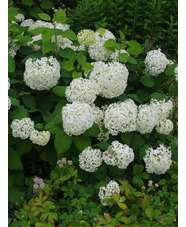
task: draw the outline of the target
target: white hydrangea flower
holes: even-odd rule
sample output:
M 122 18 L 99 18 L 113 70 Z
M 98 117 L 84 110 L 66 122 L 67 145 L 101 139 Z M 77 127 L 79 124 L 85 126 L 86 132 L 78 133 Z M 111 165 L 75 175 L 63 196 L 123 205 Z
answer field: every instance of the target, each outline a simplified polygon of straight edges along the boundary
M 113 52 L 104 47 L 105 42 L 110 39 L 116 39 L 114 35 L 110 31 L 103 29 L 99 29 L 94 33 L 95 35 L 95 42 L 91 45 L 90 46 L 88 50 L 90 58 L 97 61 L 107 61 L 110 56 Z
M 35 23 L 31 25 L 28 30 L 29 31 L 33 30 L 37 28 L 41 28 L 41 27 L 53 29 L 54 27 L 54 25 L 52 23 L 39 20 L 35 21 L 37 22 L 33 22 Z
M 112 98 L 120 96 L 125 90 L 127 86 L 127 82 L 129 73 L 128 70 L 125 65 L 118 62 L 110 63 L 107 64 L 103 62 L 99 61 L 91 64 L 94 65 L 94 68 L 90 73 L 89 79 L 96 82 L 100 87 L 100 95 L 107 98 Z
M 10 79 L 8 77 L 8 91 L 10 88 Z
M 146 165 L 146 171 L 151 174 L 151 173 L 160 174 L 165 174 L 166 172 L 170 167 L 172 162 L 171 157 L 172 154 L 169 146 L 169 148 L 166 148 L 163 144 L 161 145 L 155 149 L 149 148 L 150 149 L 146 150 L 146 154 L 144 158 L 144 161 Z
M 48 90 L 55 86 L 56 86 L 60 77 L 60 65 L 56 59 L 51 56 L 49 57 L 43 57 L 40 59 L 34 59 L 30 58 L 26 61 L 25 65 L 24 80 L 27 86 L 34 90 Z
M 15 57 L 17 52 L 20 48 L 21 47 L 17 44 L 17 40 L 13 39 L 10 37 L 8 37 L 8 48 L 9 46 L 8 50 L 8 54 L 13 58 Z
M 100 150 L 98 149 L 93 149 L 90 147 L 85 148 L 82 152 L 82 153 L 79 154 L 79 164 L 80 168 L 88 172 L 95 172 L 102 163 L 102 154 Z
M 64 31 L 69 30 L 70 29 L 70 25 L 69 24 L 61 23 L 57 23 L 55 20 L 54 25 L 54 27 L 57 29 Z
M 73 45 L 72 47 L 73 42 L 70 40 L 66 38 L 64 38 L 60 35 L 56 35 L 58 36 L 53 36 L 51 40 L 51 42 L 56 42 L 57 44 L 57 48 L 60 49 L 58 48 L 64 49 L 68 47 L 69 48 L 73 49 Z
M 167 102 L 164 100 L 160 100 L 160 101 L 155 99 L 151 99 L 151 101 L 150 102 L 152 106 L 159 111 L 159 120 L 166 119 L 168 118 L 173 109 L 173 102 L 170 100 L 167 101 Z
M 34 122 L 29 118 L 24 118 L 20 120 L 16 119 L 14 119 L 11 124 L 12 132 L 13 137 L 18 138 L 25 139 L 29 138 L 31 133 L 34 129 Z
M 173 131 L 173 122 L 171 120 L 167 119 L 163 119 L 162 121 L 161 119 L 159 123 L 156 127 L 156 129 L 158 133 L 168 135 Z
M 49 131 L 42 131 L 40 132 L 36 130 L 33 130 L 30 135 L 30 139 L 32 142 L 33 143 L 41 146 L 45 146 L 49 141 L 50 139 L 50 135 L 51 135 Z
M 178 81 L 178 65 L 174 70 L 174 72 L 175 80 Z
M 14 16 L 18 21 L 19 22 L 24 21 L 25 18 L 23 14 L 19 13 L 15 16 Z
M 148 52 L 146 57 L 145 61 L 144 61 L 147 72 L 152 76 L 158 77 L 157 76 L 165 71 L 166 67 L 169 63 L 169 61 L 166 57 L 161 51 L 161 49 L 157 49 L 159 50 L 152 50 Z
M 137 124 L 137 131 L 141 133 L 141 134 L 150 133 L 153 131 L 154 127 L 158 124 L 159 120 L 159 113 L 158 109 L 153 106 L 155 105 L 150 105 L 144 104 L 146 105 L 141 105 L 138 107 Z
M 8 110 L 10 110 L 12 103 L 11 104 L 11 100 L 8 96 Z
M 75 52 L 84 51 L 86 50 L 84 49 L 86 49 L 84 44 L 77 46 L 72 45 L 72 47 L 71 47 Z
M 95 41 L 95 36 L 94 31 L 93 31 L 89 29 L 84 29 L 80 31 L 77 35 L 78 42 L 82 45 L 83 44 L 88 46 L 93 44 Z
M 26 19 L 22 21 L 20 25 L 20 26 L 25 27 L 29 27 L 34 24 L 34 21 L 31 19 Z
M 69 86 L 66 89 L 66 95 L 67 101 L 71 102 L 75 101 L 82 102 L 90 104 L 92 104 L 95 100 L 99 91 L 99 87 L 95 81 L 92 81 L 88 79 L 78 78 L 77 79 L 73 79 Z
M 116 135 L 120 132 L 126 132 L 135 131 L 136 129 L 137 108 L 137 107 L 133 100 L 129 99 L 125 100 L 127 101 L 110 104 L 105 112 L 105 116 L 104 121 L 105 128 L 107 128 L 112 135 Z
M 118 166 L 118 168 L 122 169 L 126 169 L 130 163 L 134 160 L 134 154 L 133 149 L 129 147 L 129 146 L 125 144 L 125 145 L 122 144 L 117 141 L 113 141 L 111 145 L 108 149 L 108 150 L 103 153 L 103 159 L 107 165 Z
M 34 43 L 34 42 L 42 40 L 42 35 L 40 34 L 32 37 L 32 41 L 28 42 L 27 41 L 27 46 L 29 46 L 36 52 L 40 50 L 41 48 L 42 47 L 38 45 Z
M 94 116 L 93 111 L 90 105 L 86 103 L 82 103 L 74 102 L 72 104 L 68 104 L 62 108 L 62 114 L 63 126 L 64 130 L 69 136 L 74 135 L 76 136 L 84 133 L 87 129 L 91 128 L 94 122 Z
M 112 180 L 106 185 L 106 187 L 103 186 L 99 188 L 99 192 L 98 195 L 100 199 L 103 206 L 108 206 L 108 204 L 103 201 L 103 200 L 107 198 L 111 198 L 111 197 L 113 193 L 117 193 L 120 194 L 120 189 L 119 185 L 116 181 Z

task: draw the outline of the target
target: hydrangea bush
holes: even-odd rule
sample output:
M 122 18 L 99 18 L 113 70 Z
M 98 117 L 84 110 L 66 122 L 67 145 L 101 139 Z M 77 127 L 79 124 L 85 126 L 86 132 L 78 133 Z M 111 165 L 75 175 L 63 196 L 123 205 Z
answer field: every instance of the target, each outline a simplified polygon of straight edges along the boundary
M 33 14 L 33 18 L 26 18 L 26 13 L 10 3 L 9 22 L 9 65 L 8 96 L 9 132 L 9 202 L 15 212 L 11 213 L 10 226 L 29 226 L 33 224 L 41 226 L 119 226 L 123 223 L 132 226 L 151 226 L 152 222 L 160 224 L 152 226 L 173 226 L 177 219 L 177 209 L 167 210 L 172 204 L 176 204 L 176 184 L 175 180 L 177 161 L 177 87 L 178 75 L 177 64 L 167 59 L 163 51 L 157 48 L 146 53 L 141 45 L 134 40 L 126 40 L 124 34 L 120 31 L 120 39 L 116 39 L 115 35 L 109 30 L 100 28 L 95 31 L 86 28 L 77 34 L 72 31 L 64 10 L 56 10 L 54 14 L 40 12 Z M 164 203 L 162 198 L 168 198 L 171 193 L 172 199 L 167 205 L 167 209 L 160 206 Z M 49 1 L 42 1 L 42 7 L 50 9 Z M 33 3 L 24 2 L 27 7 Z M 155 203 L 155 194 L 158 198 Z M 105 208 L 109 206 L 110 212 Z

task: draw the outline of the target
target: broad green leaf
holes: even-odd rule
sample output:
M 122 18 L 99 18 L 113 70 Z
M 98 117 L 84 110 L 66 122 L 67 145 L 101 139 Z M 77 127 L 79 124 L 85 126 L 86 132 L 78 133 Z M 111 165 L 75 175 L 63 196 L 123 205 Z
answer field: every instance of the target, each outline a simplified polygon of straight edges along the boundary
M 134 150 L 138 150 L 140 148 L 144 145 L 145 141 L 141 134 L 137 132 L 134 132 L 133 138 L 131 144 L 130 145 Z
M 143 159 L 146 154 L 146 150 L 150 147 L 148 145 L 144 145 L 141 149 L 140 147 L 139 154 L 139 160 L 143 160 Z
M 149 207 L 145 210 L 146 217 L 147 216 L 150 220 L 151 221 L 152 221 L 154 216 L 154 214 L 153 207 L 151 206 Z
M 17 8 L 9 7 L 8 10 L 8 20 L 11 21 L 15 21 L 16 20 L 14 16 L 17 16 L 18 12 L 18 9 Z
M 68 71 L 72 71 L 74 68 L 74 64 L 76 60 L 76 56 L 72 56 L 70 60 L 66 61 L 62 66 L 62 68 Z
M 130 46 L 127 50 L 128 53 L 129 51 L 129 54 L 137 56 L 141 53 L 143 52 L 143 48 L 141 46 L 137 41 L 133 40 L 129 41 L 127 41 L 126 44 L 128 44 Z
M 91 63 L 85 62 L 84 64 L 83 62 L 82 69 L 85 71 L 91 71 L 94 67 Z
M 13 58 L 9 55 L 8 56 L 8 72 L 13 73 L 15 70 L 15 62 Z
M 167 181 L 166 179 L 162 179 L 157 183 L 160 185 L 165 185 Z
M 42 3 L 40 5 L 42 9 L 47 10 L 48 10 L 54 7 L 53 3 L 50 1 L 46 0 L 42 0 Z
M 163 99 L 167 100 L 167 97 L 164 95 L 157 92 L 154 92 L 151 96 L 151 98 L 158 100 L 165 100 Z
M 19 107 L 10 113 L 11 119 L 14 120 L 12 119 L 17 119 L 21 120 L 21 119 L 29 116 L 28 110 L 23 107 L 25 106 L 21 106 Z
M 126 63 L 128 61 L 129 57 L 130 56 L 126 53 L 120 53 L 119 56 L 120 60 L 124 61 Z
M 120 37 L 123 41 L 125 38 L 125 37 L 124 33 L 120 30 L 119 31 Z
M 140 174 L 140 177 L 143 179 L 147 179 L 145 180 L 150 179 L 150 175 L 148 173 L 144 172 Z
M 44 42 L 42 45 L 42 50 L 43 54 L 45 54 L 55 49 L 57 45 L 55 42 L 47 41 L 48 42 Z
M 63 37 L 64 38 L 65 38 L 76 41 L 77 39 L 77 37 L 75 33 L 71 30 L 67 30 L 65 31 L 64 31 L 61 33 Z
M 135 175 L 139 175 L 143 172 L 144 166 L 143 165 L 139 165 L 135 164 L 133 168 L 133 174 Z
M 34 3 L 34 1 L 32 0 L 22 0 L 21 4 L 25 5 L 29 7 L 31 7 Z
M 20 40 L 18 41 L 21 42 L 22 45 L 26 45 L 26 43 L 32 41 L 32 38 L 30 36 L 26 35 L 19 35 L 15 37 L 16 40 Z
M 146 75 L 144 76 L 139 80 L 144 86 L 149 87 L 153 87 L 155 83 L 154 84 L 154 80 L 152 76 Z
M 53 21 L 53 22 L 56 21 L 58 23 L 63 23 L 67 20 L 65 11 L 64 10 L 60 10 L 58 11 L 54 14 Z
M 110 145 L 108 142 L 101 142 L 95 145 L 95 146 L 101 149 L 102 150 L 107 150 Z
M 15 98 L 9 97 L 13 106 L 19 107 L 20 105 L 20 104 L 19 100 Z
M 86 58 L 83 52 L 81 51 L 80 51 L 77 56 L 77 60 L 80 65 L 82 65 L 86 62 Z
M 173 76 L 175 74 L 174 71 L 177 66 L 177 64 L 173 64 L 168 66 L 167 67 L 165 71 L 165 74 L 169 76 Z
M 55 95 L 56 94 L 61 97 L 66 97 L 65 93 L 66 91 L 66 86 L 57 86 L 53 88 L 52 91 Z
M 139 103 L 142 103 L 138 96 L 136 95 L 138 94 L 127 94 L 128 97 L 133 99 L 134 100 Z
M 132 64 L 137 64 L 138 63 L 136 59 L 132 57 L 129 57 L 127 61 Z
M 125 211 L 125 209 L 126 211 L 128 207 L 127 206 L 125 203 L 120 203 L 119 201 L 118 205 L 121 209 Z
M 142 187 L 144 184 L 143 180 L 139 177 L 138 176 L 134 176 L 132 180 L 133 184 L 138 186 Z
M 24 105 L 28 108 L 34 110 L 32 109 L 36 109 L 36 98 L 31 95 L 23 95 L 22 98 Z
M 71 57 L 75 56 L 75 52 L 70 48 L 66 48 L 64 49 L 60 49 L 58 53 L 59 53 L 59 55 L 63 58 L 71 59 Z
M 71 145 L 73 141 L 73 137 L 67 135 L 63 130 L 64 129 L 62 129 L 58 131 L 55 136 L 54 142 L 55 148 L 57 152 L 59 158 L 62 157 L 62 154 L 70 149 Z
M 31 141 L 25 140 L 21 140 L 20 142 L 16 144 L 16 149 L 18 152 L 20 156 L 24 155 L 30 152 L 32 148 L 33 145 Z
M 42 37 L 43 43 L 47 42 L 47 41 L 51 40 L 51 39 L 55 34 L 55 30 L 53 29 L 46 28 L 42 33 Z
M 23 170 L 23 166 L 21 160 L 21 159 L 17 151 L 12 148 L 9 148 L 8 157 L 8 168 L 12 170 Z
M 131 143 L 133 138 L 133 132 L 127 132 L 125 133 L 121 133 L 121 138 L 122 142 L 123 142 L 129 146 L 130 146 Z
M 76 148 L 80 151 L 84 150 L 86 147 L 91 146 L 91 138 L 85 137 L 81 135 L 79 136 L 74 137 L 74 144 Z
M 13 187 L 14 188 L 9 189 L 8 194 L 8 201 L 12 203 L 17 206 L 21 206 L 23 204 L 25 197 L 25 193 L 21 191 L 17 188 Z
M 104 45 L 104 47 L 105 47 L 110 50 L 113 51 L 115 51 L 115 49 L 119 49 L 119 45 L 117 43 L 114 39 L 110 39 L 106 41 Z
M 49 15 L 45 13 L 39 13 L 38 16 L 43 20 L 47 21 L 51 21 L 51 17 Z
M 81 72 L 78 72 L 74 71 L 72 75 L 73 80 L 74 79 L 78 78 L 82 78 L 83 76 Z
M 95 123 L 94 123 L 92 127 L 87 130 L 86 131 L 83 135 L 86 137 L 96 137 L 100 132 L 99 126 Z

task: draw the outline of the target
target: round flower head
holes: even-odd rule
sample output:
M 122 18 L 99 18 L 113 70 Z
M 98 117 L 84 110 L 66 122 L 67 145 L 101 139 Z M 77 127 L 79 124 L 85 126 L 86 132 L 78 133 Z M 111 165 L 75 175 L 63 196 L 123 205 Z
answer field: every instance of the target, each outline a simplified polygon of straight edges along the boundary
M 103 153 L 103 159 L 107 165 L 119 166 L 117 167 L 121 169 L 126 169 L 130 163 L 134 160 L 134 155 L 133 148 L 132 150 L 129 146 L 125 145 L 122 144 L 117 141 L 113 141 L 111 146 L 108 149 L 108 150 Z
M 173 131 L 173 124 L 171 120 L 167 119 L 163 119 L 162 121 L 161 119 L 159 123 L 156 127 L 156 129 L 158 133 L 168 135 Z
M 78 78 L 79 79 L 74 79 L 66 89 L 66 95 L 67 101 L 71 102 L 75 101 L 82 102 L 86 103 L 91 104 L 95 101 L 96 98 L 98 93 L 99 93 L 99 87 L 95 81 L 92 81 L 88 79 Z
M 25 65 L 24 80 L 27 86 L 34 90 L 48 90 L 55 86 L 56 86 L 60 77 L 60 66 L 57 60 L 51 56 L 49 57 L 43 57 L 40 59 L 33 59 L 29 58 L 26 62 Z
M 158 110 L 159 114 L 159 120 L 166 119 L 168 118 L 173 109 L 173 102 L 170 100 L 166 102 L 165 100 L 161 100 L 159 101 L 155 99 L 151 99 L 150 103 L 151 103 L 152 106 Z
M 95 172 L 102 163 L 102 154 L 100 150 L 98 149 L 93 149 L 90 147 L 85 148 L 82 152 L 82 153 L 79 154 L 79 164 L 80 168 L 88 172 Z
M 34 30 L 34 29 L 43 27 L 53 29 L 54 27 L 54 25 L 52 23 L 39 20 L 37 20 L 34 24 L 30 25 L 29 30 L 29 31 Z
M 10 98 L 8 96 L 8 110 L 10 110 L 12 103 Z
M 125 65 L 118 62 L 110 63 L 107 64 L 103 62 L 96 62 L 91 64 L 95 65 L 94 66 L 94 68 L 89 77 L 91 81 L 94 81 L 99 85 L 100 89 L 100 95 L 107 98 L 111 99 L 115 97 L 117 97 L 124 93 L 125 90 L 127 86 L 128 74 L 129 76 L 128 70 Z
M 66 38 L 64 38 L 60 35 L 56 35 L 58 36 L 53 36 L 51 40 L 52 42 L 56 42 L 57 43 L 57 47 L 58 49 L 61 48 L 61 49 L 70 48 L 72 49 L 73 47 L 72 46 L 73 42 L 70 40 Z
M 29 118 L 24 118 L 20 120 L 16 119 L 14 119 L 11 124 L 12 132 L 13 137 L 18 138 L 25 139 L 29 138 L 31 133 L 34 129 L 34 122 Z
M 169 63 L 169 61 L 166 57 L 161 51 L 161 49 L 157 49 L 159 50 L 152 50 L 148 52 L 144 64 L 145 62 L 146 71 L 152 76 L 158 77 L 157 76 L 165 71 L 166 67 Z
M 94 117 L 92 109 L 89 104 L 83 103 L 73 102 L 72 104 L 68 104 L 62 108 L 62 114 L 63 126 L 64 130 L 69 136 L 73 135 L 77 135 L 75 136 L 82 134 L 88 129 L 92 127 L 94 121 Z
M 171 157 L 172 154 L 171 153 L 170 147 L 168 148 L 166 148 L 163 144 L 158 147 L 159 148 L 154 149 L 150 148 L 147 150 L 146 149 L 146 154 L 144 158 L 144 161 L 146 165 L 146 171 L 151 174 L 151 173 L 160 174 L 165 174 L 166 172 L 170 167 L 172 162 Z
M 14 17 L 18 20 L 18 22 L 24 21 L 25 18 L 23 14 L 19 13 Z
M 78 41 L 81 45 L 83 44 L 88 46 L 93 44 L 95 41 L 95 36 L 94 31 L 93 31 L 89 29 L 83 29 L 85 30 L 81 30 L 78 34 L 77 37 Z
M 23 20 L 20 25 L 20 26 L 25 27 L 29 27 L 34 24 L 34 21 L 31 19 L 25 19 L 27 20 Z
M 127 101 L 116 103 L 110 104 L 105 112 L 105 116 L 104 121 L 105 128 L 107 128 L 112 135 L 116 135 L 120 132 L 126 132 L 135 131 L 136 129 L 137 108 L 133 100 L 130 99 L 126 100 Z
M 40 132 L 36 130 L 35 130 L 31 132 L 30 136 L 30 140 L 35 144 L 42 146 L 44 146 L 49 142 L 50 138 L 50 132 L 48 131 L 42 131 Z
M 174 70 L 174 72 L 175 80 L 178 81 L 178 65 Z
M 110 39 L 114 39 L 115 41 L 115 37 L 110 31 L 103 29 L 99 29 L 94 33 L 95 37 L 95 42 L 89 47 L 88 51 L 91 59 L 93 59 L 97 61 L 107 61 L 110 56 L 111 56 L 113 52 L 109 50 L 104 47 L 105 42 Z
M 106 187 L 103 186 L 99 188 L 99 192 L 98 195 L 100 199 L 103 206 L 108 206 L 108 204 L 104 202 L 104 199 L 108 198 L 112 198 L 111 197 L 113 193 L 117 193 L 120 194 L 120 188 L 118 183 L 113 180 L 111 180 L 106 186 Z
M 141 133 L 141 134 L 150 133 L 151 133 L 155 126 L 158 124 L 159 120 L 159 113 L 157 108 L 156 108 L 152 105 L 148 105 L 144 104 L 146 105 L 140 105 L 137 117 L 137 131 Z

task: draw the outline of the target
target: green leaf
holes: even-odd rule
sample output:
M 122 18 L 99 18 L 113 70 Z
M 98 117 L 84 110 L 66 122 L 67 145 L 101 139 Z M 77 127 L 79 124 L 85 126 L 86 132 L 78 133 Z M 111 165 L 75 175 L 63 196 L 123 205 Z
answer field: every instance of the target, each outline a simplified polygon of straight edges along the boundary
M 91 146 L 91 138 L 86 137 L 79 135 L 81 136 L 76 136 L 74 139 L 74 144 L 76 148 L 80 151 L 84 150 L 86 147 Z
M 18 9 L 17 8 L 9 7 L 8 10 L 8 20 L 11 21 L 15 21 L 16 20 L 14 16 L 17 16 L 18 12 Z
M 74 71 L 72 75 L 73 80 L 74 79 L 78 78 L 82 78 L 83 76 L 81 72 L 78 72 Z
M 124 33 L 120 30 L 119 31 L 120 37 L 123 41 L 125 38 L 125 37 Z
M 125 203 L 120 203 L 119 201 L 118 205 L 121 209 L 125 211 L 125 209 L 126 211 L 128 207 L 127 206 Z
M 117 43 L 114 39 L 110 39 L 106 41 L 104 45 L 104 47 L 105 47 L 110 50 L 113 51 L 115 51 L 115 49 L 119 49 L 119 45 Z
M 14 188 L 9 189 L 8 194 L 8 201 L 12 203 L 17 206 L 21 206 L 23 204 L 25 196 L 25 193 L 14 187 Z
M 133 138 L 131 144 L 130 145 L 134 150 L 138 150 L 140 148 L 144 145 L 145 141 L 141 134 L 137 132 L 134 132 Z
M 139 98 L 137 94 L 127 94 L 128 97 L 133 99 L 134 100 L 139 103 L 143 103 L 142 102 Z
M 8 157 L 8 165 L 9 169 L 14 170 L 23 170 L 23 166 L 19 155 L 17 151 L 12 148 L 9 148 Z
M 112 196 L 115 202 L 118 203 L 120 198 L 118 193 L 113 193 Z
M 56 21 L 58 23 L 63 23 L 67 20 L 66 13 L 64 10 L 60 10 L 58 11 L 54 14 L 53 21 L 53 22 Z
M 62 154 L 70 149 L 71 145 L 73 141 L 73 137 L 68 136 L 62 129 L 56 133 L 54 141 L 54 145 L 57 152 L 57 154 L 59 158 L 62 157 Z
M 137 64 L 138 63 L 136 59 L 132 57 L 129 57 L 128 60 L 129 63 L 133 64 Z
M 133 40 L 129 41 L 127 41 L 126 44 L 128 44 L 130 46 L 127 50 L 128 53 L 129 51 L 129 54 L 137 56 L 141 53 L 143 52 L 143 48 L 141 46 L 137 41 Z
M 77 39 L 77 37 L 75 33 L 71 30 L 67 30 L 65 31 L 64 31 L 61 33 L 63 37 L 64 38 L 65 38 L 76 41 Z
M 74 64 L 76 60 L 76 56 L 72 56 L 70 60 L 66 61 L 62 66 L 62 68 L 68 71 L 72 71 L 74 68 Z
M 149 207 L 145 210 L 146 217 L 147 216 L 150 220 L 151 221 L 152 221 L 154 216 L 154 214 L 153 207 L 151 206 Z
M 157 183 L 160 185 L 165 185 L 166 183 L 166 179 L 162 179 Z
M 157 92 L 154 92 L 151 96 L 151 98 L 158 100 L 165 100 L 163 99 L 167 100 L 167 97 L 164 95 Z
M 8 56 L 8 72 L 13 73 L 15 70 L 15 62 L 13 58 L 9 55 Z
M 43 20 L 47 21 L 51 21 L 51 17 L 49 15 L 45 13 L 39 13 L 38 16 Z
M 143 180 L 139 177 L 138 176 L 134 176 L 132 180 L 133 184 L 138 186 L 142 187 L 144 184 Z
M 23 107 L 25 106 L 21 106 L 19 107 L 15 110 L 10 113 L 11 119 L 17 119 L 21 120 L 21 119 L 29 116 L 28 110 Z
M 47 41 L 43 43 L 42 46 L 42 50 L 43 54 L 45 54 L 55 49 L 57 45 L 55 42 Z
M 86 62 L 84 63 L 83 64 L 82 69 L 85 71 L 90 71 L 95 67 L 90 63 Z
M 138 164 L 134 165 L 133 169 L 133 173 L 134 175 L 138 175 L 142 173 L 143 172 L 144 166 L 142 165 L 136 165 Z
M 86 137 L 97 137 L 97 136 L 100 132 L 99 126 L 95 123 L 94 123 L 92 127 L 87 130 L 86 131 L 83 135 Z
M 102 150 L 107 150 L 110 145 L 108 142 L 101 142 L 95 145 L 95 146 L 101 149 Z
M 140 147 L 139 154 L 139 160 L 143 160 L 143 159 L 146 154 L 146 150 L 150 147 L 148 145 L 144 145 L 141 149 Z
M 47 0 L 42 0 L 42 3 L 40 5 L 42 9 L 47 10 L 48 10 L 54 7 L 53 3 Z
M 122 133 L 121 136 L 122 143 L 123 142 L 129 146 L 130 146 L 130 145 L 132 141 L 133 136 L 133 132 L 125 132 L 127 133 Z
M 177 66 L 177 64 L 173 64 L 168 66 L 167 67 L 165 71 L 165 74 L 168 76 L 173 76 L 175 74 L 174 71 Z
M 63 58 L 71 59 L 71 57 L 75 56 L 75 52 L 70 48 L 66 48 L 64 49 L 60 49 L 58 53 L 59 53 L 59 55 Z
M 32 0 L 22 0 L 21 4 L 25 5 L 29 7 L 31 7 L 34 3 L 34 1 Z
M 86 58 L 83 52 L 81 51 L 78 53 L 77 60 L 80 65 L 82 65 L 86 62 Z
M 140 174 L 140 177 L 143 179 L 147 179 L 145 180 L 150 179 L 150 175 L 148 173 L 144 172 Z
M 61 97 L 66 97 L 65 93 L 66 91 L 66 86 L 57 86 L 53 88 L 52 91 L 55 95 L 56 94 Z
M 32 148 L 33 145 L 32 142 L 25 140 L 21 140 L 20 142 L 16 144 L 16 149 L 18 152 L 20 156 L 24 155 L 30 152 Z
M 35 97 L 34 97 L 31 95 L 23 95 L 22 98 L 24 105 L 28 108 L 34 110 L 32 109 L 36 109 L 36 101 Z
M 148 87 L 153 87 L 155 83 L 153 77 L 148 75 L 143 76 L 139 81 L 145 86 Z
M 19 100 L 15 98 L 9 97 L 13 106 L 19 107 L 20 105 L 20 104 Z
M 51 39 L 55 34 L 55 30 L 53 29 L 45 28 L 45 29 L 42 33 L 42 39 L 43 43 L 47 42 L 47 41 L 51 40 Z
M 119 59 L 125 63 L 128 61 L 129 57 L 130 56 L 126 53 L 119 53 Z

